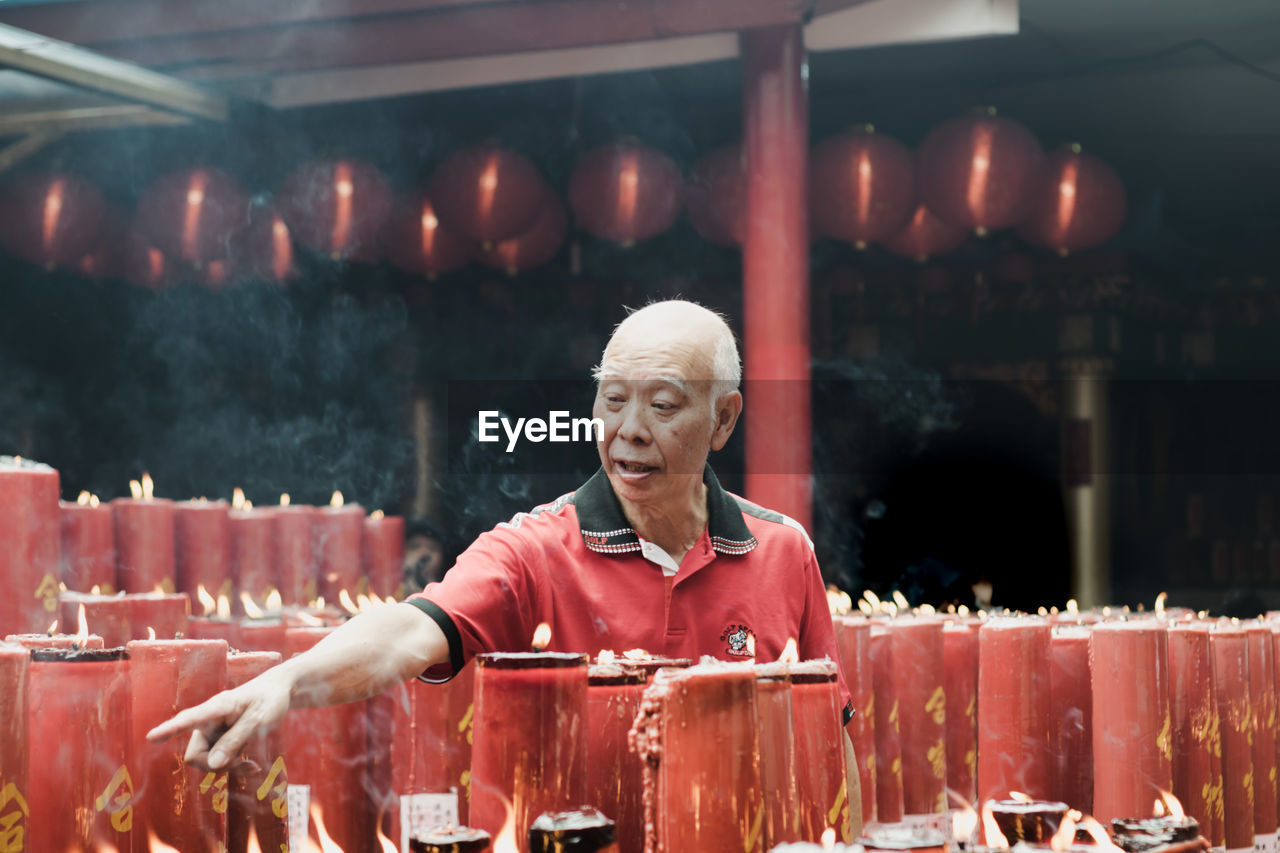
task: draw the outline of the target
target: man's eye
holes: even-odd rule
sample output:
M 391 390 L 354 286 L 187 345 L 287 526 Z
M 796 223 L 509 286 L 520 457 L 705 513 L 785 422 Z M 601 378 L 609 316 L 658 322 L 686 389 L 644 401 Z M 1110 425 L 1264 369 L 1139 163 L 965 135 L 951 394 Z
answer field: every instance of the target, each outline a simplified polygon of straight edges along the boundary
M 661 401 L 655 401 L 653 404 L 654 407 L 662 411 L 674 410 L 677 407 L 673 404 Z

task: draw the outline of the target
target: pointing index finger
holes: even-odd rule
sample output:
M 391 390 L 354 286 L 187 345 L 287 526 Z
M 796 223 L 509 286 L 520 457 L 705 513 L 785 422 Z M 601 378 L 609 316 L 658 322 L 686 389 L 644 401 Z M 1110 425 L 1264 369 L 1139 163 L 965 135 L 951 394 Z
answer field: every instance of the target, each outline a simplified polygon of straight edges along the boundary
M 203 703 L 185 710 L 150 730 L 146 735 L 147 741 L 156 742 L 166 740 L 176 735 L 221 722 L 226 714 L 226 709 L 218 696 Z

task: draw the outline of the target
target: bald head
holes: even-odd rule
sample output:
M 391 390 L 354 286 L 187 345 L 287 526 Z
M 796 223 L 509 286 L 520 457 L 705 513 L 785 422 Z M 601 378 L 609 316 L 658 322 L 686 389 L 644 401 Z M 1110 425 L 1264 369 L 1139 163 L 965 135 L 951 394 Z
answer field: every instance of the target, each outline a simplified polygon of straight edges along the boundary
M 698 382 L 709 381 L 712 400 L 737 389 L 741 380 L 741 367 L 733 333 L 723 318 L 715 312 L 689 301 L 669 300 L 650 304 L 632 313 L 618 325 L 606 347 L 599 366 L 593 371 L 597 381 L 612 377 L 676 378 Z M 667 377 L 673 359 L 685 366 L 680 377 Z

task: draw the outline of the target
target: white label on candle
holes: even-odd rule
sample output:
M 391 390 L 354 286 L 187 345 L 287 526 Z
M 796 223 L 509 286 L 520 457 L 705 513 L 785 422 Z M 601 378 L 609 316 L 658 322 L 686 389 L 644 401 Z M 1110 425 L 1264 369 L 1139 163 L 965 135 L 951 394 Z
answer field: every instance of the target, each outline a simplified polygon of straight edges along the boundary
M 291 850 L 307 850 L 310 809 L 310 785 L 289 784 L 287 788 L 288 818 L 288 831 Z
M 1280 833 L 1255 834 L 1255 848 L 1256 853 L 1280 853 Z
M 419 793 L 400 796 L 401 844 L 400 851 L 410 851 L 409 840 L 411 834 L 423 833 L 435 827 L 459 825 L 458 794 L 456 788 L 448 793 Z

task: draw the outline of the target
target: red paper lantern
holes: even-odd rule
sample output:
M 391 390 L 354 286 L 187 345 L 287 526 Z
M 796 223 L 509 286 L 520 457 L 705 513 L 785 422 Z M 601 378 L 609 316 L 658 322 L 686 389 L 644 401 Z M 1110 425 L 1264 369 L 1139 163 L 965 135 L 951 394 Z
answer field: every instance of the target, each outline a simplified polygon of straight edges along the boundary
M 917 172 L 921 196 L 931 211 L 944 221 L 983 234 L 991 230 L 1015 225 L 1023 215 L 1030 186 L 1043 159 L 1043 151 L 1032 133 L 1020 123 L 990 114 L 956 118 L 945 122 L 930 132 L 919 148 Z
M 278 200 L 280 212 L 291 233 L 302 244 L 335 260 L 376 261 L 379 254 L 379 237 L 390 213 L 392 194 L 387 180 L 377 168 L 353 158 L 330 158 L 313 160 L 300 166 L 287 178 L 280 191 Z
M 63 173 L 31 174 L 12 182 L 0 194 L 0 242 L 7 250 L 29 262 L 51 268 L 57 265 L 76 266 L 80 259 L 94 250 L 100 226 L 106 214 L 106 203 L 97 188 L 82 179 Z
M 393 265 L 406 271 L 432 279 L 460 268 L 468 262 L 470 245 L 464 238 L 441 223 L 434 204 L 426 193 L 419 191 L 402 200 L 395 208 L 388 229 L 388 258 Z
M 684 184 L 684 208 L 695 230 L 706 240 L 724 246 L 741 246 L 743 235 L 742 215 L 745 208 L 746 178 L 741 146 L 733 145 L 718 149 L 706 155 L 695 163 Z
M 1126 212 L 1126 196 L 1124 186 L 1116 172 L 1102 160 L 1080 151 L 1079 145 L 1070 145 L 1049 154 L 1031 184 L 1026 215 L 1017 230 L 1020 236 L 1029 243 L 1058 251 L 1062 254 L 1099 245 L 1116 234 L 1123 225 Z
M 578 224 L 592 235 L 627 247 L 660 234 L 674 223 L 680 210 L 681 174 L 675 163 L 663 153 L 635 142 L 623 141 L 591 149 L 578 160 L 570 180 L 568 194 L 569 203 Z
M 968 233 L 964 228 L 943 222 L 922 203 L 916 207 L 914 213 L 904 226 L 881 242 L 883 247 L 892 253 L 913 258 L 922 263 L 932 257 L 952 251 L 960 246 L 967 239 Z
M 852 243 L 859 248 L 888 236 L 901 227 L 911 215 L 915 198 L 914 165 L 910 151 L 898 141 L 866 128 L 848 132 L 825 140 L 814 147 L 810 167 L 811 213 L 814 227 L 819 233 Z
M 155 179 L 138 200 L 136 216 L 137 226 L 143 237 L 170 257 L 184 262 L 200 264 L 227 256 L 232 235 L 243 227 L 249 200 L 237 182 L 227 174 L 213 168 L 198 168 L 172 172 Z
M 476 260 L 485 266 L 506 271 L 510 275 L 542 265 L 554 258 L 565 241 L 568 231 L 568 222 L 566 213 L 560 202 L 551 197 L 543 212 L 531 230 L 516 238 L 500 242 L 487 251 L 481 249 L 475 253 Z
M 466 239 L 486 245 L 518 236 L 533 226 L 550 192 L 538 170 L 527 158 L 511 150 L 490 145 L 462 149 L 449 156 L 437 167 L 428 184 L 428 192 L 440 220 L 450 229 Z

